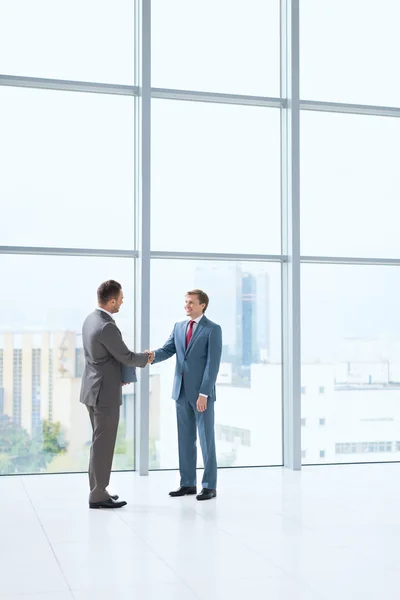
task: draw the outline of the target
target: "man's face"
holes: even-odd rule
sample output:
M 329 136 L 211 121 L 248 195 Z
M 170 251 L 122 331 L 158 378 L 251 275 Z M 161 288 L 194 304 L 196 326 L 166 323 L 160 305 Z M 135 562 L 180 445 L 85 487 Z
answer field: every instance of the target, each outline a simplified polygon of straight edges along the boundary
M 200 304 L 199 300 L 197 295 L 185 295 L 185 304 L 184 306 L 186 314 L 191 320 L 194 320 L 203 314 L 203 311 L 205 307 L 205 304 Z
M 111 300 L 110 303 L 110 307 L 109 312 L 113 314 L 118 313 L 122 304 L 123 304 L 123 300 L 124 298 L 122 290 L 120 290 L 120 292 L 119 297 Z

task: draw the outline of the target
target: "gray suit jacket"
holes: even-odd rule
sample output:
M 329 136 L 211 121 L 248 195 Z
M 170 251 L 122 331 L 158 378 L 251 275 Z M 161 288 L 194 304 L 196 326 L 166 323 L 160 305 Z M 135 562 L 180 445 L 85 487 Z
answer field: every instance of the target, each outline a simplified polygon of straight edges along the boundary
M 106 312 L 96 310 L 87 317 L 83 325 L 82 333 L 85 358 L 85 367 L 82 380 L 80 400 L 83 404 L 90 406 L 114 406 L 122 403 L 122 386 L 121 365 L 143 367 L 148 364 L 148 356 L 144 353 L 135 353 L 130 351 L 123 341 L 121 333 L 114 321 Z

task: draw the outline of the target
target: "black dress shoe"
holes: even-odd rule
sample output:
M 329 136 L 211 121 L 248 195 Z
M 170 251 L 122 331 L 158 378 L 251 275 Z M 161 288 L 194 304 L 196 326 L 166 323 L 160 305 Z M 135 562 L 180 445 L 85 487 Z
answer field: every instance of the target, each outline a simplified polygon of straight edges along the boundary
M 216 489 L 203 488 L 200 494 L 196 497 L 198 501 L 204 500 L 208 500 L 216 497 L 217 493 L 216 494 Z
M 196 486 L 192 486 L 190 487 L 181 487 L 177 490 L 176 491 L 172 491 L 168 494 L 172 497 L 177 497 L 189 495 L 194 495 L 198 492 Z
M 110 496 L 110 498 L 104 501 L 96 502 L 89 502 L 89 507 L 92 509 L 113 509 L 120 508 L 126 505 L 128 503 L 125 501 L 117 501 L 113 500 Z
M 110 495 L 110 498 L 116 501 L 120 498 L 119 497 L 118 495 Z

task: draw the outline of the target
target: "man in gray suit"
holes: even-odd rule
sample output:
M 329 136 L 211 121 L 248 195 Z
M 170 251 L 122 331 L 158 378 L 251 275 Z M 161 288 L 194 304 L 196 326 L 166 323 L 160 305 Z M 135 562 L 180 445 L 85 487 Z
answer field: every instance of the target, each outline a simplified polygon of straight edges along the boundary
M 216 497 L 217 469 L 214 426 L 214 403 L 216 399 L 215 385 L 220 365 L 222 346 L 222 334 L 221 327 L 207 318 L 204 314 L 209 303 L 208 295 L 201 290 L 196 289 L 187 293 L 185 299 L 185 310 L 189 319 L 175 324 L 173 331 L 163 347 L 155 351 L 151 351 L 150 361 L 154 363 L 163 361 L 176 354 L 176 366 L 172 396 L 176 403 L 178 434 L 180 481 L 180 489 L 169 493 L 173 497 L 197 494 L 196 479 L 197 450 L 196 445 L 196 426 L 198 430 L 204 465 L 201 494 L 197 495 L 197 500 L 207 500 Z
M 86 318 L 82 331 L 85 365 L 82 381 L 80 401 L 87 406 L 93 431 L 92 442 L 90 451 L 89 476 L 90 489 L 89 502 L 90 508 L 119 508 L 126 505 L 126 501 L 118 501 L 118 496 L 110 496 L 106 489 L 109 483 L 122 399 L 122 386 L 121 371 L 122 365 L 144 367 L 149 363 L 149 353 L 135 353 L 129 350 L 123 341 L 121 333 L 115 323 L 113 315 L 118 313 L 123 301 L 123 292 L 120 284 L 112 279 L 101 284 L 97 290 L 98 308 Z

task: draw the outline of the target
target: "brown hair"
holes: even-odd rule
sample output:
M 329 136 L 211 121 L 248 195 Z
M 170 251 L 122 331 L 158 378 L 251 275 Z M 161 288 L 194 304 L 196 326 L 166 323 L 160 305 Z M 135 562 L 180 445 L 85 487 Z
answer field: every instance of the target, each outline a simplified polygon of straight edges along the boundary
M 200 289 L 195 289 L 193 290 L 186 292 L 186 296 L 191 295 L 196 295 L 198 299 L 200 304 L 205 304 L 205 309 L 204 307 L 203 312 L 204 314 L 209 304 L 209 298 L 207 294 L 203 291 Z
M 97 296 L 99 304 L 103 305 L 107 304 L 110 300 L 119 298 L 120 292 L 122 288 L 121 284 L 114 280 L 107 280 L 100 285 L 97 290 Z

